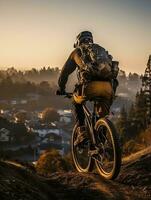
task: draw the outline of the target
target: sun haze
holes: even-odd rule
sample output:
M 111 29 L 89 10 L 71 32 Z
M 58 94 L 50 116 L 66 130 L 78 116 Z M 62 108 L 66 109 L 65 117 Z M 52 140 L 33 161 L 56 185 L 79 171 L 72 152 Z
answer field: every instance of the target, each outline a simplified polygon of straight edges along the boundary
M 72 50 L 76 35 L 81 31 L 88 30 L 93 33 L 95 42 L 106 48 L 113 56 L 115 60 L 119 60 L 122 69 L 128 72 L 132 72 L 143 73 L 145 68 L 148 57 L 151 52 L 151 28 L 150 24 L 151 14 L 151 1 L 145 0 L 126 0 L 79 0 L 75 1 L 71 0 L 8 0 L 0 0 L 0 69 L 4 69 L 13 66 L 16 68 L 24 70 L 34 67 L 38 68 L 45 66 L 57 67 L 61 68 Z

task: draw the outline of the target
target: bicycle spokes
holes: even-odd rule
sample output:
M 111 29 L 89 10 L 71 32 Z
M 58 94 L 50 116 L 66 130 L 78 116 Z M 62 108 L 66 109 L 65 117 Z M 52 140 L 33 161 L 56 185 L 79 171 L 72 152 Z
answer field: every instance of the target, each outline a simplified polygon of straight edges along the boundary
M 97 161 L 99 165 L 101 165 L 102 170 L 106 173 L 110 173 L 112 171 L 114 163 L 115 156 L 114 153 L 114 147 L 112 142 L 112 138 L 110 133 L 108 129 L 104 126 L 101 126 L 98 130 L 96 136 L 97 147 L 99 148 L 99 153 L 97 157 Z
M 76 141 L 78 136 L 78 128 L 76 128 L 73 134 L 72 143 L 72 150 L 74 162 L 77 169 L 79 171 L 83 172 L 88 171 L 91 163 L 91 158 L 88 154 L 90 147 L 90 140 L 85 140 L 79 144 L 75 145 L 74 146 L 74 141 Z

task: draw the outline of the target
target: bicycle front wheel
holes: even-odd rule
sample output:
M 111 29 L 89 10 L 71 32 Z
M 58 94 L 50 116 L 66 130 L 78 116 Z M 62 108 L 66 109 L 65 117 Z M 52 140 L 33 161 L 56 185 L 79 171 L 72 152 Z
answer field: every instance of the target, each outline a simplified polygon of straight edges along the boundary
M 108 119 L 104 118 L 97 121 L 95 127 L 95 131 L 96 145 L 99 150 L 99 152 L 97 158 L 96 160 L 95 158 L 95 162 L 97 169 L 101 176 L 102 176 L 107 179 L 113 179 L 117 177 L 119 173 L 121 165 L 121 151 L 118 134 L 117 133 L 115 128 L 111 121 Z
M 76 124 L 73 130 L 71 142 L 71 146 L 72 158 L 75 166 L 78 172 L 87 172 L 92 171 L 93 167 L 93 161 L 91 157 L 92 156 L 89 156 L 90 145 L 90 141 L 88 141 L 85 143 L 78 145 L 75 146 L 74 143 L 78 136 L 78 133 L 77 128 L 78 130 L 78 125 Z

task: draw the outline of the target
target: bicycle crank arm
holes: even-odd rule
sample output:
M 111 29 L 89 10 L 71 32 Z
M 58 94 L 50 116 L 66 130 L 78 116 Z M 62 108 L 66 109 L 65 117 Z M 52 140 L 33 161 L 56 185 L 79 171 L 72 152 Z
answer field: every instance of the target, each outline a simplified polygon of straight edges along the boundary
M 95 155 L 91 157 L 96 161 L 102 166 L 103 166 L 103 165 L 102 161 L 98 160 L 97 155 Z M 96 157 L 95 158 L 95 156 L 96 156 Z
M 101 156 L 99 150 L 100 152 L 99 148 L 95 147 L 97 149 L 91 150 L 89 151 L 88 154 L 90 156 L 95 160 L 98 162 L 100 162 L 98 163 L 102 165 L 102 158 L 103 160 L 102 156 Z M 98 157 L 102 157 L 101 158 L 101 162 L 100 159 L 99 160 Z
M 99 153 L 99 148 L 94 147 L 96 148 L 93 150 L 89 150 L 88 155 L 92 157 L 92 156 L 100 154 Z

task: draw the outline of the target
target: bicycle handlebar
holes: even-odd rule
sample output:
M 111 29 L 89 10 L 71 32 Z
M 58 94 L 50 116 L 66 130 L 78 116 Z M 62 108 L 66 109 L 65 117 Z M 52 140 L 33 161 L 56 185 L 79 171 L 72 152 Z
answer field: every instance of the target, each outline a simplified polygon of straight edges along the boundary
M 63 94 L 58 94 L 56 93 L 57 96 L 64 96 L 64 98 L 72 98 L 73 94 L 73 93 L 66 92 Z
M 66 98 L 72 98 L 73 94 L 74 93 L 70 93 L 66 92 L 64 96 Z

